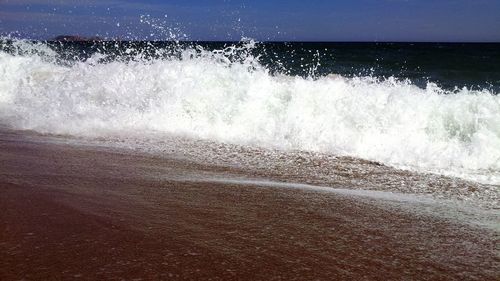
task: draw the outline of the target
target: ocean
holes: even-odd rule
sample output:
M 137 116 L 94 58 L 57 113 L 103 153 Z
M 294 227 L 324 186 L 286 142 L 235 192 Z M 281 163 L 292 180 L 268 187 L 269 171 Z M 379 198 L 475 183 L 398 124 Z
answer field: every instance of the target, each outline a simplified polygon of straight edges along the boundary
M 463 200 L 477 200 L 498 208 L 500 176 L 500 44 L 379 43 L 264 42 L 249 40 L 233 42 L 36 42 L 4 38 L 0 42 L 0 124 L 5 128 L 29 131 L 110 146 L 119 146 L 154 154 L 172 154 L 218 165 L 230 165 L 258 171 L 260 176 L 277 177 L 281 180 L 298 182 L 432 195 Z

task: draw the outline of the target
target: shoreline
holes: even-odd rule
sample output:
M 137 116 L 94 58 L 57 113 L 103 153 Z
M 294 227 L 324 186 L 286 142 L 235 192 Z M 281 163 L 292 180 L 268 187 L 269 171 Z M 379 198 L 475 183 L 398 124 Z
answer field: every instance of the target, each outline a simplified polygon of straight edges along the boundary
M 22 132 L 1 131 L 0 136 L 0 186 L 2 190 L 0 204 L 5 211 L 0 213 L 0 279 L 106 279 L 235 280 L 305 280 L 359 279 L 382 280 L 392 279 L 498 280 L 500 269 L 498 232 L 454 220 L 416 211 L 400 212 L 400 208 L 381 203 L 383 199 L 373 197 L 365 201 L 358 196 L 300 188 L 290 188 L 271 186 L 277 182 L 242 181 L 228 180 L 228 175 L 252 177 L 236 169 L 198 164 L 181 159 L 155 157 L 119 150 L 107 151 L 90 147 L 44 142 L 43 136 L 34 136 L 24 142 Z M 202 180 L 186 181 L 194 176 Z M 216 181 L 217 176 L 226 180 Z

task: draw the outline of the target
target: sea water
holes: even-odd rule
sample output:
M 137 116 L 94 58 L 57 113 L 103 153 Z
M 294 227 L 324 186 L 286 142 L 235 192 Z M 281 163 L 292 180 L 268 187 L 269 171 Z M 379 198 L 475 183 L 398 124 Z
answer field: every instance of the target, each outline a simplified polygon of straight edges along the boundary
M 89 138 L 125 138 L 132 135 L 144 144 L 149 140 L 178 136 L 218 143 L 265 149 L 350 157 L 372 161 L 398 169 L 455 177 L 490 186 L 498 199 L 500 179 L 500 44 L 455 44 L 327 43 L 261 43 L 246 39 L 240 42 L 37 42 L 3 38 L 0 45 L 0 124 L 16 129 Z

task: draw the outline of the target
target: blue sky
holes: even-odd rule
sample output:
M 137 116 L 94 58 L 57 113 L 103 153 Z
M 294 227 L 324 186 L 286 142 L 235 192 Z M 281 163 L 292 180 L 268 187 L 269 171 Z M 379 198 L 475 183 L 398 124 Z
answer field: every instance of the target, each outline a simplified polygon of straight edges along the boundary
M 108 38 L 165 40 L 172 37 L 191 40 L 238 40 L 242 37 L 248 37 L 263 41 L 447 41 L 500 42 L 500 0 L 332 0 L 328 1 L 314 0 L 245 0 L 100 0 L 0 0 L 0 34 L 15 33 L 25 38 L 45 39 L 64 34 L 75 34 L 87 36 L 97 35 Z

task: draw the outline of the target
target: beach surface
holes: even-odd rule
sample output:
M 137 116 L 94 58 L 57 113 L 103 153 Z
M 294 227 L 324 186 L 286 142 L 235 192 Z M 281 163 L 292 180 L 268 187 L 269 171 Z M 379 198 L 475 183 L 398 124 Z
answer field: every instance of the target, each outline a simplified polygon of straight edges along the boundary
M 143 154 L 128 150 L 53 142 L 50 138 L 30 133 L 2 130 L 0 137 L 0 280 L 314 280 L 500 280 L 500 266 L 497 229 L 468 221 L 474 220 L 434 214 L 443 213 L 441 201 L 419 201 L 408 195 L 395 195 L 388 192 L 349 192 L 349 186 L 339 189 L 255 178 L 243 169 L 217 165 L 205 165 L 187 160 Z M 489 213 L 495 222 L 495 209 Z

